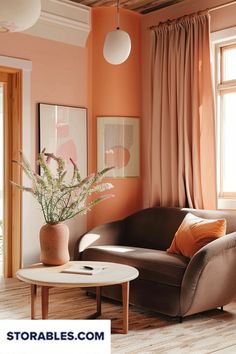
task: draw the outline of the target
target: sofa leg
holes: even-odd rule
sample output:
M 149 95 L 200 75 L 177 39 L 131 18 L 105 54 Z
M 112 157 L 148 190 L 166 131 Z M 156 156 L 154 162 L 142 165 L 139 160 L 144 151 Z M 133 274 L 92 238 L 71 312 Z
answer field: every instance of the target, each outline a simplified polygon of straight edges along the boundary
M 220 309 L 223 313 L 224 310 L 223 305 L 222 307 L 221 305 Z
M 182 316 L 178 316 L 179 323 L 182 323 L 183 321 L 183 317 Z

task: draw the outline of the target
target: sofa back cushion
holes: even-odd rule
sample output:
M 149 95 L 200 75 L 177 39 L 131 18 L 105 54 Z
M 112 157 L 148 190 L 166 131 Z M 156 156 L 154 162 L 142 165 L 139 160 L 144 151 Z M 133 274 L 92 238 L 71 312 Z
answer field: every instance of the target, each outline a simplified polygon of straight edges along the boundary
M 236 211 L 223 211 L 219 210 L 215 211 L 211 210 L 204 210 L 184 208 L 155 207 L 142 210 L 124 219 L 124 228 L 123 243 L 129 246 L 150 248 L 153 249 L 165 250 L 170 246 L 175 234 L 187 213 L 191 212 L 193 214 L 199 217 L 210 219 L 218 219 L 225 218 L 227 227 L 226 233 L 230 233 L 236 231 Z
M 168 208 L 157 207 L 153 208 L 145 209 L 137 213 L 130 216 L 125 219 L 125 230 L 124 241 L 126 245 L 138 247 L 142 247 L 161 250 L 165 250 L 169 247 L 176 232 L 179 226 L 187 213 L 178 208 Z
M 195 209 L 191 209 L 185 208 L 184 211 L 190 212 L 195 215 L 202 218 L 211 219 L 225 219 L 226 221 L 226 234 L 228 234 L 236 231 L 236 211 L 234 210 L 207 210 Z

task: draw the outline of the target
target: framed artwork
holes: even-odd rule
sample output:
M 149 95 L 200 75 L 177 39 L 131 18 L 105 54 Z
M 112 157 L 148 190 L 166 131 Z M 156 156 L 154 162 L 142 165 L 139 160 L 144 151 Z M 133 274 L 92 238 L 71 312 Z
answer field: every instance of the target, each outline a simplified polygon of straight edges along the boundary
M 129 117 L 97 117 L 97 169 L 100 170 L 107 167 L 114 166 L 114 169 L 109 172 L 106 176 L 113 177 L 138 177 L 140 174 L 140 153 L 139 118 Z
M 47 152 L 51 152 L 61 156 L 65 159 L 68 179 L 70 178 L 73 170 L 73 167 L 70 161 L 70 157 L 77 165 L 83 178 L 87 175 L 87 109 L 85 108 L 40 103 L 39 103 L 39 151 L 41 151 L 45 148 Z

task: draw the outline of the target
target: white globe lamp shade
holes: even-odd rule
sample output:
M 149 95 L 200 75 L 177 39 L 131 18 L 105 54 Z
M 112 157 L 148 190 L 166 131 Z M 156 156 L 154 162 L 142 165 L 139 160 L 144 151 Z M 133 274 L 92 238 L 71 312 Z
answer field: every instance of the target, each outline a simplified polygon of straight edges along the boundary
M 118 29 L 108 33 L 105 39 L 103 51 L 103 53 L 105 60 L 111 64 L 116 65 L 118 65 L 126 61 L 130 54 L 131 48 L 131 42 L 130 37 L 128 33 L 122 30 Z
M 16 32 L 23 31 L 34 25 L 40 16 L 41 10 L 41 0 L 0 0 L 0 32 Z

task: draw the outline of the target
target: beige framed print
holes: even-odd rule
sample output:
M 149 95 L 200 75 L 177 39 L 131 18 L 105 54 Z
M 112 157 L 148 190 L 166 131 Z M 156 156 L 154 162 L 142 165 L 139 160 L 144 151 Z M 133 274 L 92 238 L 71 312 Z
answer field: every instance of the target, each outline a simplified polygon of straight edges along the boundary
M 120 117 L 116 116 L 110 117 L 104 116 L 102 117 L 97 117 L 97 169 L 100 170 L 104 168 L 114 166 L 114 168 L 109 172 L 107 176 L 116 178 L 129 177 L 138 177 L 140 174 L 140 145 L 139 118 L 135 117 Z
M 47 152 L 54 153 L 63 157 L 66 162 L 66 168 L 68 172 L 66 178 L 70 178 L 73 171 L 73 166 L 70 160 L 71 158 L 78 166 L 83 179 L 87 174 L 87 110 L 86 108 L 49 104 L 39 103 L 39 151 L 45 148 Z

